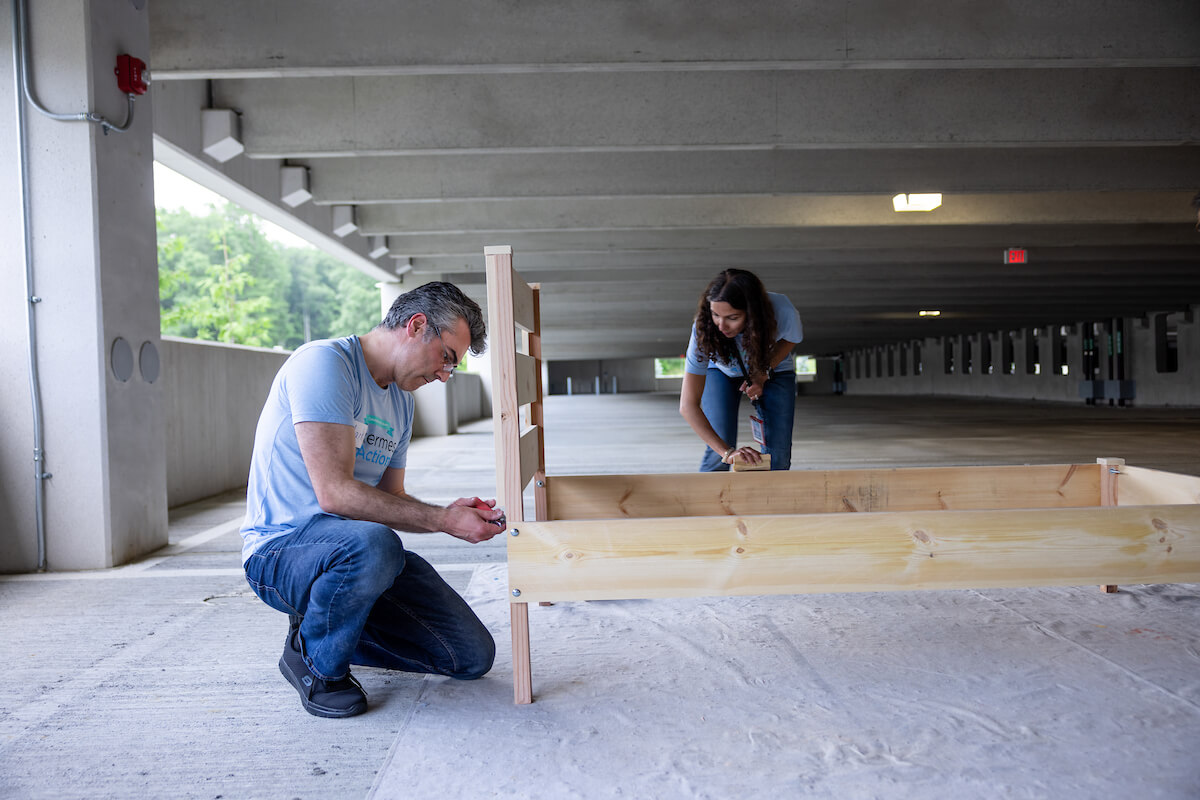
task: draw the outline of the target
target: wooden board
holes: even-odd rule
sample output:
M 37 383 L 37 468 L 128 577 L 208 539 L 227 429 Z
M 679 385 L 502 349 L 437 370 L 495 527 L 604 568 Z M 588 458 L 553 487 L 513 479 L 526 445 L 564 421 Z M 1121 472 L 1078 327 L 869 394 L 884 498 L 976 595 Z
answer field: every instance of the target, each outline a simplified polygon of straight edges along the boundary
M 521 523 L 508 543 L 509 583 L 523 602 L 663 597 L 1102 584 L 1200 582 L 1200 506 L 1146 506 L 1128 508 L 1052 509 L 1013 511 L 962 511 L 707 517 Z
M 541 401 L 538 392 L 538 365 L 536 359 L 531 356 L 521 353 L 516 353 L 514 367 L 517 395 L 517 405 L 522 406 Z
M 1126 466 L 1121 468 L 1121 474 L 1117 477 L 1116 488 L 1116 505 L 1121 506 L 1129 506 L 1159 504 L 1200 504 L 1200 477 L 1143 468 Z
M 1043 466 L 967 467 L 823 471 L 775 471 L 764 474 L 718 473 L 570 476 L 551 476 L 546 479 L 550 519 L 646 518 L 751 514 L 796 514 L 846 512 L 1086 507 L 1099 505 L 1101 470 L 1100 465 L 1051 465 Z
M 531 428 L 521 435 L 519 446 L 520 472 L 520 490 L 522 491 L 536 473 L 542 469 L 541 461 L 542 441 L 540 428 Z

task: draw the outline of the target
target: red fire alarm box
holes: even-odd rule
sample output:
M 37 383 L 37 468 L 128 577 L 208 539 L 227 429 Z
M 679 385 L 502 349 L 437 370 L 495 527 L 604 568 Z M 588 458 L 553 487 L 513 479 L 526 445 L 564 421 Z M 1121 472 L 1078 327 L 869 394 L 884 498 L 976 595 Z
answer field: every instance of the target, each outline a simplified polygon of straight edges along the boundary
M 1004 264 L 1023 264 L 1028 263 L 1028 252 L 1023 248 L 1008 248 L 1004 254 Z
M 127 54 L 120 54 L 117 58 L 117 64 L 114 71 L 121 92 L 128 95 L 142 95 L 148 90 L 148 76 L 145 62 Z

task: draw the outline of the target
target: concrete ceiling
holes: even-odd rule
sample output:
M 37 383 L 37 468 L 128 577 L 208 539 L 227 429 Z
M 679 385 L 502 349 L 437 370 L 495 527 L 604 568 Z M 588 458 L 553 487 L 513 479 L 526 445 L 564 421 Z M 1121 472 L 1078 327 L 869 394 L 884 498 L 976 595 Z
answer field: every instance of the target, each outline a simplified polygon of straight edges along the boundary
M 256 191 L 280 213 L 319 227 L 333 204 L 355 205 L 360 235 L 385 235 L 391 252 L 366 268 L 378 277 L 412 264 L 406 282 L 444 275 L 482 299 L 483 246 L 512 244 L 518 271 L 543 285 L 544 354 L 550 360 L 679 355 L 699 293 L 720 268 L 743 265 L 792 298 L 805 320 L 805 353 L 828 354 L 920 337 L 1134 316 L 1200 304 L 1200 238 L 1189 202 L 1200 186 L 1200 4 L 1190 0 L 963 0 L 911 3 L 883 0 L 735 3 L 724 0 L 599 1 L 359 0 L 156 0 L 150 4 L 156 135 L 160 146 L 200 162 L 194 119 L 205 106 L 239 111 L 246 154 L 215 171 Z M 313 202 L 294 211 L 278 203 L 278 166 L 308 166 Z M 943 207 L 928 213 L 895 213 L 892 194 L 942 191 Z M 1006 267 L 1001 258 L 1005 247 L 1027 247 L 1029 264 Z M 365 265 L 365 244 L 346 241 Z M 921 309 L 942 310 L 938 318 L 918 318 Z

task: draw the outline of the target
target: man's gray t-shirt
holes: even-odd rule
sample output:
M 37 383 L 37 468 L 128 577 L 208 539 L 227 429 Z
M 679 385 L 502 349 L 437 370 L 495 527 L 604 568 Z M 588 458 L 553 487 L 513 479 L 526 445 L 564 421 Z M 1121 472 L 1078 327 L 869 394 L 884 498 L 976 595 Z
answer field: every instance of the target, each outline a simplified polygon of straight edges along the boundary
M 325 422 L 354 427 L 356 451 L 353 478 L 376 487 L 388 468 L 404 468 L 415 408 L 412 394 L 392 384 L 384 390 L 370 376 L 358 337 L 316 341 L 303 345 L 292 354 L 275 377 L 257 427 L 248 484 L 247 514 L 241 530 L 243 538 L 242 563 L 267 541 L 288 534 L 321 510 L 300 452 L 294 426 L 298 422 Z

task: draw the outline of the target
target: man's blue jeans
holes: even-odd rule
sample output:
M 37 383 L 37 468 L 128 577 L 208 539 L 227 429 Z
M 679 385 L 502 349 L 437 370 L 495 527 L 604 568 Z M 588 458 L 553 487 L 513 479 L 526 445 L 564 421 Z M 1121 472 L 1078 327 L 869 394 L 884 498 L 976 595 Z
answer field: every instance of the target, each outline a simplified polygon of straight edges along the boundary
M 461 679 L 479 678 L 492 667 L 496 646 L 490 633 L 463 599 L 420 556 L 405 550 L 398 535 L 385 525 L 318 514 L 290 534 L 268 541 L 244 564 L 248 582 L 257 595 L 271 607 L 301 619 L 300 632 L 306 662 L 315 675 L 330 681 L 345 677 L 351 663 L 412 672 L 439 674 Z
M 790 470 L 793 427 L 796 397 L 796 373 L 790 372 L 774 372 L 765 385 L 761 401 L 763 413 L 766 443 L 761 452 L 771 455 L 771 470 Z M 708 368 L 701 403 L 701 409 L 716 433 L 729 445 L 736 445 L 737 439 L 739 403 L 743 395 L 738 389 L 744 381 L 742 377 L 731 378 L 716 368 Z M 728 471 L 731 465 L 722 463 L 721 455 L 706 447 L 700 465 L 700 471 Z

